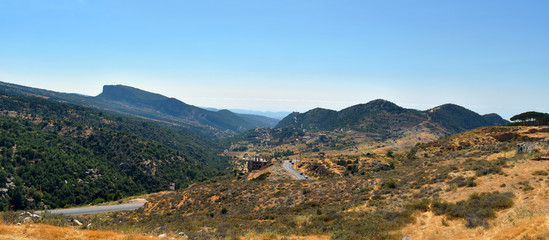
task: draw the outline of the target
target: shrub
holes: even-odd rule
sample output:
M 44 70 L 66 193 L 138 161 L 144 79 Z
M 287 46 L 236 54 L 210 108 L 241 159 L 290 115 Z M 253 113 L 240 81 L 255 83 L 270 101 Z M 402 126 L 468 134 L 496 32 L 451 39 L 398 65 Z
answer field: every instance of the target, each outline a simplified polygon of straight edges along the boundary
M 396 180 L 395 180 L 391 178 L 387 180 L 381 185 L 387 188 L 393 188 L 393 189 L 397 187 L 397 185 L 395 184 L 397 184 Z
M 257 177 L 251 180 L 254 181 L 261 181 L 266 180 L 268 176 L 270 176 L 271 173 L 270 172 L 264 173 Z
M 484 168 L 476 170 L 476 175 L 479 176 L 487 175 L 492 174 L 501 174 L 503 173 L 501 167 L 497 166 L 490 166 L 492 167 Z
M 531 185 L 530 186 L 528 181 L 525 181 L 517 183 L 522 186 L 520 188 L 525 192 L 526 192 L 530 191 L 534 189 Z
M 432 209 L 436 215 L 445 215 L 451 218 L 464 218 L 466 221 L 465 225 L 469 228 L 473 228 L 479 226 L 488 227 L 488 224 L 487 220 L 495 217 L 495 211 L 509 208 L 514 205 L 512 200 L 513 194 L 511 193 L 502 193 L 494 192 L 492 193 L 474 193 L 470 195 L 468 200 L 455 203 L 450 203 L 442 202 L 439 200 L 435 200 L 432 205 Z
M 465 187 L 465 186 L 469 187 L 473 187 L 477 185 L 477 183 L 473 180 L 477 179 L 474 177 L 470 177 L 464 178 L 463 176 L 459 176 L 454 179 L 448 182 L 451 185 L 455 184 L 458 187 Z
M 468 228 L 474 228 L 479 226 L 488 227 L 489 225 L 487 220 L 483 217 L 479 215 L 473 214 L 466 216 L 466 221 L 465 226 Z
M 545 172 L 547 171 L 539 170 L 541 171 L 534 171 L 532 174 L 532 175 L 545 176 L 549 175 L 549 173 Z
M 465 165 L 464 170 L 473 170 L 475 171 L 477 176 L 482 176 L 492 174 L 503 174 L 502 167 L 506 167 L 508 159 L 500 159 L 492 161 L 480 160 L 475 160 L 469 159 L 463 164 Z
M 393 151 L 389 149 L 388 151 L 387 149 L 386 156 L 390 158 L 394 158 L 394 152 Z
M 330 239 L 392 239 L 396 238 L 389 233 L 405 224 L 409 223 L 413 220 L 409 211 L 404 211 L 402 212 L 394 212 L 372 213 L 367 214 L 358 218 L 347 219 L 339 221 L 335 227 L 335 230 Z
M 430 208 L 430 203 L 431 203 L 430 199 L 426 198 L 424 198 L 413 202 L 406 206 L 409 209 L 416 210 L 420 210 L 424 212 L 429 210 Z
M 321 210 L 320 208 L 316 210 L 316 214 L 318 215 L 322 215 L 323 211 L 322 213 L 322 208 Z
M 448 227 L 449 225 L 449 223 L 448 223 L 446 218 L 442 218 L 441 220 L 441 224 L 444 226 Z
M 102 198 L 98 198 L 96 199 L 91 203 L 94 205 L 100 204 L 105 202 L 106 201 Z

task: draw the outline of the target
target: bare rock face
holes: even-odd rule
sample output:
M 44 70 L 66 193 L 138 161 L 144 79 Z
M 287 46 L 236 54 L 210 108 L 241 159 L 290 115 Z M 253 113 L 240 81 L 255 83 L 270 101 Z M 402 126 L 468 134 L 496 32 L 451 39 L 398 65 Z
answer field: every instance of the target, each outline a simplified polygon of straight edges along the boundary
M 188 239 L 188 236 L 183 232 L 179 232 L 178 235 L 183 239 Z
M 34 214 L 29 212 L 25 212 L 20 215 L 20 219 L 22 219 L 22 222 L 25 223 L 32 223 L 41 219 L 41 216 L 37 214 Z
M 537 145 L 532 143 L 528 143 L 522 142 L 524 143 L 518 143 L 516 146 L 516 154 L 527 153 L 525 154 L 533 153 L 537 151 L 536 146 Z
M 82 223 L 76 219 L 73 219 L 72 222 L 73 225 L 76 226 L 82 226 Z

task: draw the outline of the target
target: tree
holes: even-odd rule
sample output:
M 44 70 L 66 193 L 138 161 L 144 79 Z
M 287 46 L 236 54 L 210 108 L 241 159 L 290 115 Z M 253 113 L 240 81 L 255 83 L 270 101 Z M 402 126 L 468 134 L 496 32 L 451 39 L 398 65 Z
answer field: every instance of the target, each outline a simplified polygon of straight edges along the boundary
M 389 149 L 388 151 L 387 149 L 386 156 L 390 158 L 394 158 L 394 154 L 392 150 Z
M 15 188 L 11 188 L 10 187 L 9 192 L 11 192 L 10 196 L 11 196 L 10 200 L 10 204 L 13 206 L 13 210 L 20 210 L 25 208 L 26 206 L 25 201 L 26 203 L 26 200 L 24 196 L 23 191 L 21 187 L 17 187 Z
M 526 112 L 513 116 L 510 120 L 517 123 L 517 125 L 536 126 L 545 125 L 549 125 L 549 114 L 532 111 L 528 111 L 530 112 Z

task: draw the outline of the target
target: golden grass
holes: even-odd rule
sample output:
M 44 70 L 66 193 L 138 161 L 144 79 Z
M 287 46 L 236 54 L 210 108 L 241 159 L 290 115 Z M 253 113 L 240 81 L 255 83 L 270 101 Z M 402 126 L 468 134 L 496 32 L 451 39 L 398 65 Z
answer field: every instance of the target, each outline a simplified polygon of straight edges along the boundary
M 80 230 L 69 228 L 65 228 L 42 224 L 18 225 L 8 225 L 0 224 L 0 240 L 97 240 L 101 239 L 116 240 L 134 240 L 157 239 L 159 238 L 134 234 L 124 234 L 111 231 Z
M 280 240 L 285 239 L 306 240 L 328 240 L 332 237 L 329 235 L 295 235 L 285 236 L 279 235 L 272 233 L 259 233 L 251 231 L 242 236 L 238 239 L 247 240 Z
M 549 239 L 549 185 L 545 182 L 546 176 L 540 181 L 538 176 L 533 175 L 532 171 L 549 169 L 549 162 L 525 160 L 515 163 L 514 167 L 505 169 L 508 175 L 494 175 L 479 177 L 476 181 L 479 186 L 468 188 L 461 188 L 457 191 L 446 192 L 441 194 L 441 198 L 453 202 L 467 199 L 469 195 L 475 192 L 490 192 L 494 191 L 507 192 L 513 192 L 515 205 L 511 208 L 497 214 L 496 219 L 490 220 L 490 227 L 487 229 L 480 227 L 472 229 L 466 228 L 463 219 L 449 220 L 444 216 L 436 216 L 431 212 L 427 212 L 416 215 L 417 219 L 416 223 L 404 227 L 401 232 L 404 236 L 416 239 L 434 240 L 439 239 L 469 239 L 473 240 L 488 239 Z M 535 189 L 525 192 L 518 188 L 521 181 L 528 181 Z M 443 225 L 444 218 L 448 226 Z
M 466 228 L 461 220 L 446 220 L 447 226 L 442 225 L 442 219 L 446 218 L 443 216 L 436 216 L 431 212 L 426 212 L 419 215 L 417 223 L 406 227 L 400 232 L 405 236 L 414 239 L 432 240 L 443 239 L 468 239 L 472 240 L 499 239 L 549 239 L 549 216 L 537 216 L 518 219 L 512 222 L 504 221 L 504 215 L 500 215 L 498 219 L 494 220 L 491 227 L 487 229 L 480 227 L 472 229 Z

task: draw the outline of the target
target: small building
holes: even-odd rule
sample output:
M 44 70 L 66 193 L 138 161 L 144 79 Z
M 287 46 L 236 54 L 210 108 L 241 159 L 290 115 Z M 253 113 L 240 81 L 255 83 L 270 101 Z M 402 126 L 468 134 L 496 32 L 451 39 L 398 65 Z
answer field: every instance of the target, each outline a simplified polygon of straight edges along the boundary
M 261 169 L 262 168 L 272 162 L 269 160 L 267 160 L 257 156 L 249 158 L 243 158 L 242 161 L 246 161 L 247 163 L 247 168 L 249 172 Z

